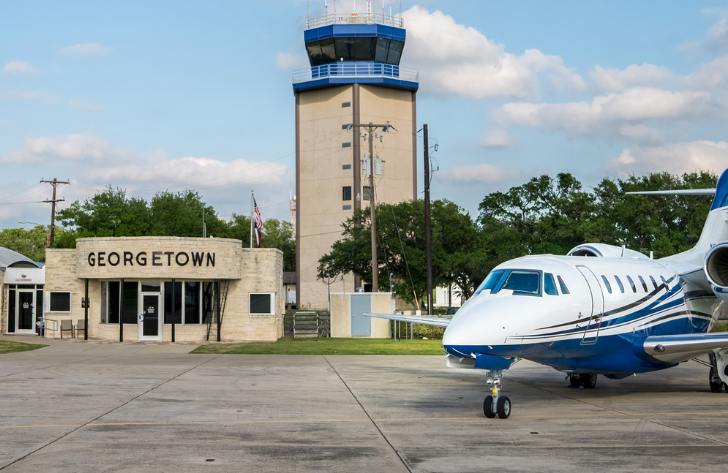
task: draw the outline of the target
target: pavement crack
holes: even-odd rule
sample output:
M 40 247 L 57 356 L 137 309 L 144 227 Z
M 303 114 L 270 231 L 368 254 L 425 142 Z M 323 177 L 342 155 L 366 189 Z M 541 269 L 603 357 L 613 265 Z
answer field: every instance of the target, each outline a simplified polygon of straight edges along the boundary
M 352 390 L 336 369 L 326 357 L 325 355 L 322 355 L 323 358 L 331 368 L 347 389 L 375 428 L 386 442 L 399 459 L 404 467 L 411 473 L 412 470 L 398 450 L 393 445 L 376 422 L 371 416 L 355 394 L 354 394 Z
M 5 465 L 0 467 L 1 471 L 27 458 L 45 448 L 49 446 L 96 421 L 101 418 L 125 406 L 133 401 L 158 388 L 203 365 L 220 357 L 221 355 L 216 356 L 204 361 L 152 387 L 104 413 L 101 414 L 96 417 L 69 431 L 55 439 L 43 445 L 23 456 Z

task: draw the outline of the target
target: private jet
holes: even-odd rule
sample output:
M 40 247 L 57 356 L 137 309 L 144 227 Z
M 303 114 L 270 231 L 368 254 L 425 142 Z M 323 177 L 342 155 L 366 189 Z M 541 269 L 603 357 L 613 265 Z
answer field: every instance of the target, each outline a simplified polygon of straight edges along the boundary
M 447 367 L 478 369 L 486 371 L 490 394 L 484 399 L 483 410 L 486 417 L 509 418 L 512 409 L 510 399 L 501 393 L 503 376 L 507 369 L 523 359 L 550 366 L 567 374 L 572 387 L 595 388 L 598 374 L 614 380 L 635 374 L 667 369 L 692 359 L 709 367 L 709 385 L 712 392 L 728 391 L 728 333 L 710 333 L 723 304 L 728 298 L 728 170 L 721 175 L 715 189 L 680 190 L 631 193 L 665 195 L 715 195 L 713 202 L 697 246 L 685 252 L 658 260 L 628 248 L 602 244 L 581 244 L 564 256 L 549 255 L 525 256 L 496 266 L 452 319 L 371 313 L 366 316 L 445 327 L 443 338 Z M 697 358 L 707 354 L 709 361 Z

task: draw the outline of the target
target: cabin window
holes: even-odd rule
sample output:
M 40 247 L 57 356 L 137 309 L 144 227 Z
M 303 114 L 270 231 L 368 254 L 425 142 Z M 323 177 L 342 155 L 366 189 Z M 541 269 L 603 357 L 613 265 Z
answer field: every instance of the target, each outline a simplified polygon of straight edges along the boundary
M 562 276 L 557 276 L 558 281 L 561 289 L 562 294 L 569 294 L 569 291 L 562 278 L 560 277 Z
M 649 277 L 653 285 L 655 290 L 657 290 L 658 286 L 654 278 L 650 275 Z
M 612 289 L 610 284 L 607 278 L 603 275 L 602 274 L 602 279 L 606 287 L 609 294 L 613 293 L 612 292 Z
M 660 277 L 665 286 L 667 286 L 667 282 L 663 276 L 661 275 Z
M 614 277 L 618 285 L 621 292 L 622 293 L 624 293 L 624 287 L 621 281 L 617 275 L 614 276 Z
M 544 290 L 546 294 L 551 295 L 558 295 L 558 293 L 554 279 L 552 274 L 546 273 L 544 277 Z
M 535 271 L 512 270 L 503 286 L 503 289 L 513 290 L 514 295 L 540 295 L 540 273 Z
M 493 291 L 493 290 L 501 279 L 506 270 L 496 270 L 491 272 L 481 284 L 475 292 L 475 295 L 477 295 L 484 290 L 489 290 Z
M 646 284 L 643 278 L 642 277 L 638 275 L 638 278 L 642 285 L 645 292 L 648 292 L 648 289 Z
M 630 284 L 633 291 L 634 293 L 638 292 L 636 290 L 636 288 L 634 281 L 631 278 L 631 277 L 627 275 L 627 279 Z

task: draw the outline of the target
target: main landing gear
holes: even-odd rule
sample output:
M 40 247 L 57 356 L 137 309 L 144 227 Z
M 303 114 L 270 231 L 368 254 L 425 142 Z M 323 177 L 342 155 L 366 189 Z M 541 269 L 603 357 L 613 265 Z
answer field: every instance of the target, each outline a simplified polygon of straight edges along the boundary
M 597 374 L 591 374 L 569 373 L 570 386 L 587 389 L 595 388 L 597 381 Z
M 497 415 L 499 418 L 504 419 L 508 418 L 511 412 L 511 400 L 506 396 L 501 396 L 500 394 L 502 374 L 504 370 L 490 370 L 487 383 L 491 388 L 492 395 L 488 395 L 485 399 L 483 405 L 484 414 L 488 418 L 493 418 Z
M 715 353 L 709 354 L 710 364 L 711 365 L 709 373 L 709 384 L 711 392 L 715 393 L 719 393 L 724 390 L 728 393 L 728 385 L 722 381 L 721 377 L 718 371 L 723 363 L 719 364 Z M 724 367 L 724 374 L 728 376 L 728 367 Z

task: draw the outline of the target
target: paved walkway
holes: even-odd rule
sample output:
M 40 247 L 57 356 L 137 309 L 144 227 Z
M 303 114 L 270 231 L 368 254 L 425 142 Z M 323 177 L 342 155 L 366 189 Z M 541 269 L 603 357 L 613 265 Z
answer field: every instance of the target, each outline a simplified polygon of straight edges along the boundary
M 600 377 L 597 390 L 568 389 L 563 375 L 545 367 L 521 362 L 508 373 L 503 385 L 514 404 L 510 420 L 484 419 L 481 406 L 487 390 L 482 373 L 444 368 L 441 356 L 331 356 L 189 355 L 191 346 L 55 342 L 43 349 L 0 356 L 0 471 L 202 471 L 482 471 L 492 469 L 502 471 L 725 471 L 728 460 L 728 394 L 709 393 L 706 368 L 693 362 L 672 370 L 615 381 Z

